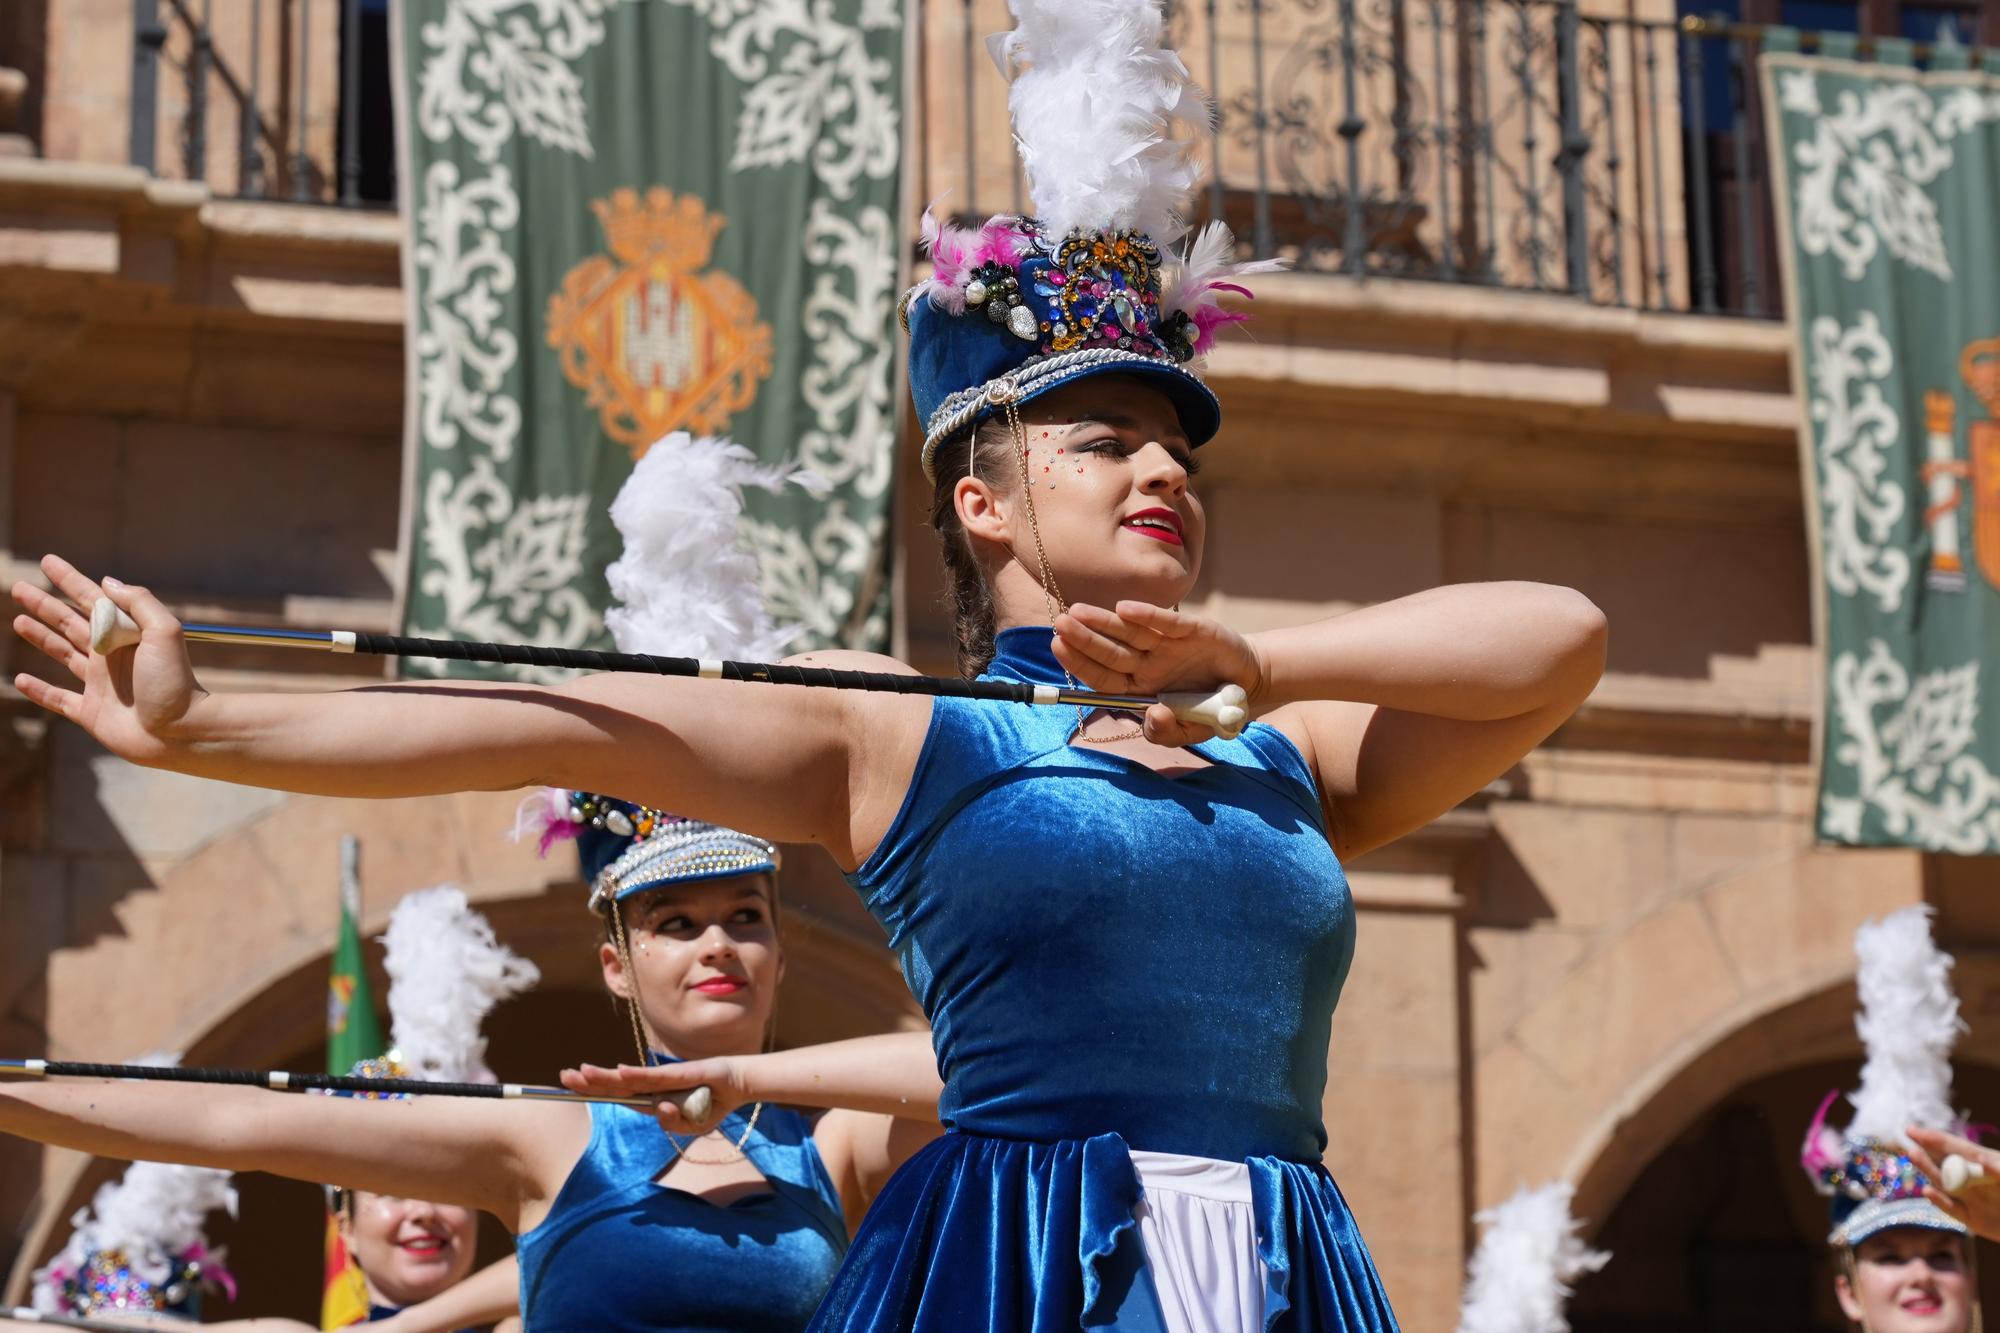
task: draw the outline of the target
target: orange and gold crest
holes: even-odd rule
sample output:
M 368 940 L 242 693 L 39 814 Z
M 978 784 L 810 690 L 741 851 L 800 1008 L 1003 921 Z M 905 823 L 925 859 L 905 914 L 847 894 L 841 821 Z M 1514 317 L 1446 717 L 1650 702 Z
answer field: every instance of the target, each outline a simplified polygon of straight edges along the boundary
M 754 298 L 732 275 L 704 270 L 725 219 L 708 212 L 698 198 L 652 187 L 641 197 L 635 189 L 621 189 L 591 205 L 604 228 L 610 256 L 597 255 L 572 268 L 548 303 L 548 344 L 559 352 L 566 378 L 585 392 L 587 405 L 598 409 L 604 430 L 638 456 L 670 430 L 722 433 L 733 416 L 752 405 L 759 384 L 772 370 L 772 329 L 760 321 Z
M 1963 378 L 1988 411 L 1988 420 L 1973 423 L 1967 433 L 1973 508 L 1974 543 L 1981 572 L 1996 588 L 2000 588 L 2000 338 L 1970 343 L 1963 350 L 1960 366 Z

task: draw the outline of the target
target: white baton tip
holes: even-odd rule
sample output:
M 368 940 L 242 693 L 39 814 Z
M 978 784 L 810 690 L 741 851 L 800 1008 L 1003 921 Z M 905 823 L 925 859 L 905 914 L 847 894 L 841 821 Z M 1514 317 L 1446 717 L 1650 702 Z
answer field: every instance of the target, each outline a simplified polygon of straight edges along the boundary
M 1968 1160 L 1956 1153 L 1947 1156 L 1941 1165 L 1940 1172 L 1944 1189 L 1955 1196 L 1969 1186 L 1973 1181 L 1982 1179 L 1986 1173 L 1982 1164 Z
M 330 632 L 333 652 L 351 654 L 356 651 L 357 643 L 357 634 L 352 631 L 335 630 Z
M 141 635 L 141 629 L 132 618 L 107 597 L 100 597 L 92 609 L 90 621 L 90 641 L 92 650 L 100 655 L 106 655 L 139 642 Z
M 712 1107 L 713 1095 L 709 1087 L 703 1085 L 695 1088 L 686 1095 L 681 1104 L 682 1113 L 693 1123 L 698 1124 L 706 1122 Z
M 1248 722 L 1247 693 L 1239 686 L 1230 683 L 1207 695 L 1197 692 L 1174 692 L 1160 696 L 1180 720 L 1210 727 L 1225 739 L 1234 739 Z

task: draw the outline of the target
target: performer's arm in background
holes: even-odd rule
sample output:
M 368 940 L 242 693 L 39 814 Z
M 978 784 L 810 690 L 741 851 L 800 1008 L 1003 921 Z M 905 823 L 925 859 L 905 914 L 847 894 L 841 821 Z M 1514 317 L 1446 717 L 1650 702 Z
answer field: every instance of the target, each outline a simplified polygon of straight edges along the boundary
M 428 1098 L 391 1102 L 272 1092 L 255 1088 L 65 1079 L 61 1082 L 0 1084 L 0 1132 L 105 1157 L 154 1160 L 240 1171 L 262 1171 L 307 1181 L 463 1205 L 488 1212 L 516 1233 L 538 1222 L 589 1140 L 589 1115 L 581 1105 Z
M 460 1329 L 489 1326 L 518 1312 L 520 1283 L 517 1257 L 509 1255 L 424 1302 L 403 1308 L 394 1315 L 370 1324 L 367 1333 L 453 1333 Z
M 708 1120 L 692 1125 L 673 1104 L 662 1102 L 656 1111 L 664 1127 L 677 1135 L 700 1131 L 736 1108 L 758 1101 L 879 1114 L 935 1122 L 942 1088 L 928 1031 L 867 1036 L 753 1055 L 717 1057 L 653 1066 L 582 1067 L 563 1071 L 561 1080 L 571 1091 L 610 1096 L 643 1096 L 708 1086 L 713 1097 Z
M 757 1055 L 700 1060 L 665 1066 L 601 1068 L 590 1066 L 564 1072 L 562 1082 L 575 1091 L 634 1097 L 707 1085 L 716 1097 L 707 1124 L 743 1104 L 763 1100 L 793 1105 L 831 1108 L 814 1129 L 814 1141 L 840 1195 L 850 1230 L 857 1227 L 869 1204 L 895 1169 L 942 1131 L 936 1120 L 941 1087 L 929 1032 L 919 1031 L 858 1038 Z M 662 1103 L 657 1112 L 663 1125 L 676 1134 L 696 1131 L 671 1104 Z
M 1551 585 L 1512 582 L 1445 586 L 1305 625 L 1243 636 L 1203 617 L 1127 602 L 1112 611 L 1080 605 L 1058 620 L 1058 656 L 1079 679 L 1097 689 L 1151 692 L 1234 681 L 1249 690 L 1253 711 L 1295 740 L 1316 773 L 1336 849 L 1343 857 L 1359 854 L 1420 827 L 1496 779 L 1557 728 L 1586 699 L 1602 673 L 1608 631 L 1603 613 L 1579 592 Z M 1165 744 L 1186 743 L 1170 713 L 1156 706 L 1146 718 L 1148 733 Z
M 112 752 L 133 762 L 253 786 L 346 797 L 393 797 L 545 785 L 603 791 L 784 841 L 821 843 L 845 866 L 857 865 L 894 816 L 929 719 L 928 702 L 895 695 L 613 674 L 586 677 L 559 687 L 449 681 L 368 686 L 331 693 L 210 694 L 193 675 L 178 622 L 149 591 L 107 580 L 103 588 L 52 555 L 42 565 L 55 587 L 84 611 L 23 582 L 12 593 L 30 614 L 15 618 L 16 631 L 84 683 L 78 692 L 23 674 L 15 683 L 34 703 L 80 724 Z M 107 595 L 142 627 L 136 647 L 103 657 L 89 651 L 87 614 L 97 599 Z M 887 658 L 825 653 L 792 660 L 900 672 L 909 669 Z

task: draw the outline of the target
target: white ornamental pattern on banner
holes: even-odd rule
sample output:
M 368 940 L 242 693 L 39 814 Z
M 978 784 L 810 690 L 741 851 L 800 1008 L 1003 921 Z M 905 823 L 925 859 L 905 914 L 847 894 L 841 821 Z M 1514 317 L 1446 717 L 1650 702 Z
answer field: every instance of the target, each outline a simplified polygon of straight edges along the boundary
M 1837 655 L 1830 672 L 1832 704 L 1844 735 L 1828 758 L 1852 769 L 1860 784 L 1858 797 L 1822 797 L 1822 833 L 1858 843 L 1867 806 L 1875 808 L 1889 833 L 1928 850 L 1970 855 L 2000 852 L 2000 779 L 1972 752 L 1979 710 L 1977 661 L 1915 677 L 1881 639 L 1870 639 L 1865 659 L 1851 652 Z
M 1884 612 L 1899 610 L 1910 579 L 1910 558 L 1895 538 L 1908 506 L 1904 487 L 1892 478 L 1899 473 L 1900 424 L 1881 387 L 1893 370 L 1893 353 L 1874 312 L 1862 312 L 1854 326 L 1846 329 L 1832 316 L 1815 319 L 1810 332 L 1810 416 L 1819 427 L 1817 447 L 1824 575 L 1832 590 L 1844 596 L 1870 595 Z
M 1797 241 L 1805 255 L 1833 254 L 1849 281 L 1859 280 L 1882 247 L 1897 259 L 1949 281 L 1952 274 L 1937 209 L 1926 188 L 1954 163 L 1951 139 L 1985 122 L 2000 121 L 2000 96 L 1971 86 L 1956 87 L 1935 95 L 1913 84 L 1877 84 L 1860 92 L 1841 90 L 1830 113 L 1822 106 L 1817 73 L 1810 70 L 1789 70 L 1777 75 L 1781 110 L 1813 118 L 1812 137 L 1794 144 L 1793 208 Z
M 520 356 L 507 305 L 519 300 L 508 243 L 519 224 L 520 200 L 500 152 L 518 136 L 589 159 L 594 153 L 576 59 L 604 42 L 606 13 L 629 0 L 447 0 L 438 17 L 422 21 L 415 122 L 424 139 L 443 148 L 462 142 L 489 171 L 466 179 L 450 160 L 426 167 L 411 259 L 419 299 L 414 344 L 420 400 L 418 435 L 426 451 L 472 448 L 465 472 L 428 478 L 415 586 L 442 603 L 442 624 L 411 630 L 436 637 L 521 638 L 556 647 L 583 647 L 602 632 L 601 616 L 576 590 L 589 502 L 587 494 L 516 497 L 494 465 L 512 459 L 523 413 L 506 386 Z M 901 26 L 894 0 L 864 0 L 855 23 L 840 22 L 825 0 L 663 0 L 695 9 L 716 30 L 710 49 L 747 87 L 728 151 L 735 170 L 806 161 L 831 195 L 848 199 L 858 178 L 891 179 L 899 167 L 900 127 L 892 65 L 869 55 L 864 34 Z M 804 314 L 814 355 L 802 389 L 815 421 L 799 448 L 803 458 L 854 499 L 876 501 L 887 491 L 892 462 L 889 314 L 895 279 L 895 229 L 883 209 L 869 207 L 853 222 L 818 198 L 804 241 L 809 261 L 819 266 Z M 856 522 L 836 500 L 807 537 L 749 524 L 774 613 L 804 623 L 818 643 L 880 642 L 887 626 L 868 581 L 879 559 L 885 521 Z M 853 612 L 862 597 L 872 609 L 858 627 Z

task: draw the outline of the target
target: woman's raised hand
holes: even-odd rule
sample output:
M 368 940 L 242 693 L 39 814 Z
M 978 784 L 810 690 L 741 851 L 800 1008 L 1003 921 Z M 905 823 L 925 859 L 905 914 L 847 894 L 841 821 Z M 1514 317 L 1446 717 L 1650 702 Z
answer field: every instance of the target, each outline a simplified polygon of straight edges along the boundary
M 148 590 L 107 578 L 100 587 L 59 556 L 47 555 L 40 565 L 61 597 L 17 581 L 11 594 L 28 612 L 14 619 L 14 631 L 81 682 L 82 690 L 67 689 L 27 674 L 16 676 L 15 685 L 31 702 L 79 724 L 114 754 L 140 764 L 161 764 L 174 752 L 176 728 L 204 695 L 187 657 L 179 623 Z M 107 597 L 136 621 L 143 634 L 137 646 L 102 656 L 90 651 L 90 612 L 99 599 Z
M 1967 1224 L 1975 1234 L 1990 1239 L 2000 1239 L 2000 1153 L 1962 1136 L 1939 1130 L 1913 1127 L 1906 1132 L 1913 1145 L 1910 1157 L 1929 1182 L 1924 1195 L 1941 1209 Z M 1943 1189 L 1944 1173 L 1942 1164 L 1953 1155 L 1981 1168 L 1984 1174 L 1974 1180 L 1957 1196 Z
M 1249 694 L 1253 711 L 1266 677 L 1263 661 L 1249 639 L 1209 618 L 1136 601 L 1121 601 L 1112 609 L 1076 604 L 1056 618 L 1054 651 L 1059 662 L 1081 683 L 1105 693 L 1152 694 L 1178 690 L 1208 690 L 1227 684 L 1239 685 Z M 1212 729 L 1180 720 L 1167 705 L 1156 704 L 1147 711 L 1143 725 L 1148 741 L 1175 747 L 1201 742 L 1213 736 Z
M 751 1099 L 746 1093 L 744 1073 L 738 1060 L 727 1056 L 662 1065 L 602 1067 L 586 1064 L 560 1073 L 561 1085 L 573 1092 L 595 1095 L 644 1098 L 672 1092 L 686 1092 L 705 1085 L 713 1097 L 708 1112 L 699 1123 L 692 1120 L 670 1101 L 663 1098 L 652 1108 L 661 1125 L 671 1133 L 688 1135 L 704 1133 L 718 1125 L 725 1116 Z

